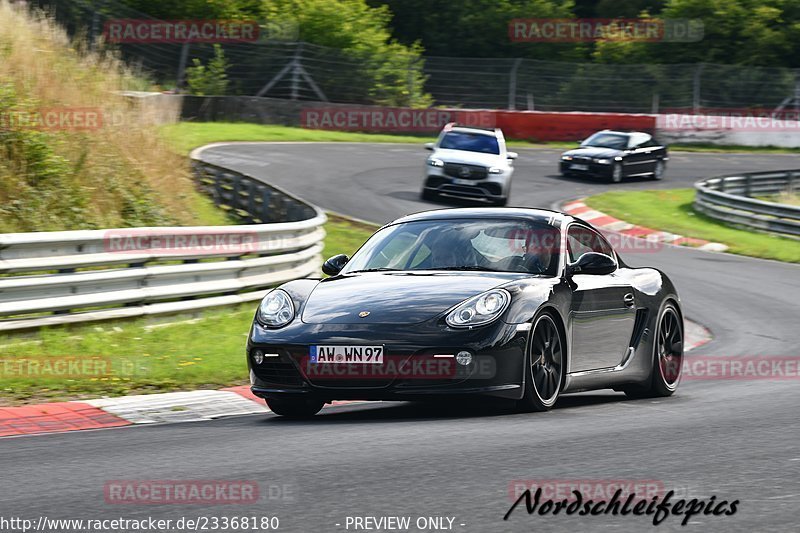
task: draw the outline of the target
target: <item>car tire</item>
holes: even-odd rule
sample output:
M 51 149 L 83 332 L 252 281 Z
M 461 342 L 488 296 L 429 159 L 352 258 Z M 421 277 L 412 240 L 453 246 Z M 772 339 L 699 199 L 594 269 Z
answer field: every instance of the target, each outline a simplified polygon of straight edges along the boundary
M 621 163 L 617 162 L 613 164 L 610 179 L 612 183 L 621 183 L 623 176 L 623 168 Z
M 438 194 L 429 190 L 425 189 L 424 188 L 421 192 L 420 196 L 421 200 L 426 201 L 434 201 L 438 198 Z
M 653 346 L 653 358 L 650 377 L 646 383 L 627 387 L 623 389 L 626 395 L 631 399 L 662 397 L 670 396 L 676 391 L 680 381 L 683 361 L 683 324 L 676 306 L 672 302 L 667 302 L 661 311 L 657 323 Z
M 517 410 L 523 412 L 538 412 L 550 410 L 556 402 L 563 386 L 566 356 L 565 345 L 561 332 L 551 312 L 543 312 L 534 319 L 526 349 L 524 385 L 523 398 L 517 401 Z
M 276 414 L 287 418 L 300 419 L 311 418 L 321 410 L 325 402 L 318 400 L 313 400 L 304 398 L 294 399 L 287 399 L 267 398 L 266 402 L 271 411 Z
M 662 180 L 663 178 L 664 173 L 665 169 L 665 165 L 663 161 L 657 161 L 652 177 L 655 180 Z

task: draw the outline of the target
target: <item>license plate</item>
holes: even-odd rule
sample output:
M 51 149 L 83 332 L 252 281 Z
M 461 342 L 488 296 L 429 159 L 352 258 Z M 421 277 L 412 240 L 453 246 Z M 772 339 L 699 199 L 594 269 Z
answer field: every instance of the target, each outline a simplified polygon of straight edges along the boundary
M 578 164 L 572 164 L 570 168 L 576 170 L 580 170 L 584 171 L 588 170 L 588 165 Z
M 474 185 L 474 182 L 470 180 L 454 178 L 453 183 L 457 185 Z
M 350 346 L 328 345 L 310 346 L 310 363 L 333 363 L 356 364 L 382 364 L 384 357 L 384 346 Z

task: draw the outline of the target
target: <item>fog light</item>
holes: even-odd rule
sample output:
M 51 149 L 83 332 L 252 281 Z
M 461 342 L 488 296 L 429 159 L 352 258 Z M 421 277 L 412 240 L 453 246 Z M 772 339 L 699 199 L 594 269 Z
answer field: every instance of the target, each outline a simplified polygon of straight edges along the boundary
M 456 359 L 459 364 L 464 366 L 469 365 L 472 361 L 472 354 L 467 351 L 461 351 L 456 354 Z
M 263 362 L 264 358 L 264 354 L 263 351 L 259 350 L 254 350 L 252 353 L 252 357 L 255 364 L 259 365 Z

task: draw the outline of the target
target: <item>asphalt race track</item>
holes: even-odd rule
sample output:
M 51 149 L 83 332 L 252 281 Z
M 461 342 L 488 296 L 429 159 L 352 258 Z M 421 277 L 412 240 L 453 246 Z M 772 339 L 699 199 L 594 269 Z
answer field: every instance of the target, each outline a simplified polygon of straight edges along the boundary
M 622 394 L 599 392 L 563 397 L 553 411 L 543 414 L 514 414 L 500 409 L 469 405 L 432 411 L 414 404 L 361 404 L 329 408 L 309 422 L 286 421 L 272 415 L 233 418 L 216 421 L 0 439 L 0 515 L 51 518 L 246 516 L 279 516 L 281 531 L 344 531 L 347 516 L 394 516 L 455 517 L 452 530 L 476 533 L 522 531 L 649 531 L 652 517 L 574 516 L 528 516 L 523 505 L 502 521 L 512 502 L 508 489 L 514 480 L 655 480 L 681 497 L 741 501 L 735 516 L 696 515 L 685 528 L 680 526 L 681 517 L 669 516 L 658 531 L 798 531 L 800 500 L 800 388 L 797 380 L 685 381 L 675 396 L 665 400 L 627 401 Z M 656 253 L 626 255 L 628 263 L 657 265 L 671 276 L 680 291 L 687 316 L 711 328 L 715 339 L 687 356 L 798 356 L 800 266 L 666 246 Z M 420 146 L 337 144 L 251 144 L 209 148 L 202 158 L 266 179 L 325 208 L 372 221 L 384 222 L 406 213 L 436 207 L 418 200 L 425 151 Z M 209 507 L 165 505 L 109 505 L 102 496 L 105 481 L 118 479 L 259 480 L 264 494 L 258 504 Z M 509 205 L 549 207 L 556 202 L 608 189 L 613 185 L 560 177 L 555 173 L 558 151 L 521 149 Z M 625 181 L 617 189 L 688 187 L 697 178 L 730 172 L 796 168 L 794 156 L 672 153 L 665 181 Z M 243 365 L 243 354 L 235 353 L 230 363 Z

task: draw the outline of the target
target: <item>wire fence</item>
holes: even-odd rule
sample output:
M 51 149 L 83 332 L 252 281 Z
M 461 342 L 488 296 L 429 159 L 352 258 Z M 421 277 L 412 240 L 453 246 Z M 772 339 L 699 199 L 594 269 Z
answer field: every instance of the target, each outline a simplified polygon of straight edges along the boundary
M 736 109 L 800 110 L 800 69 L 711 64 L 624 64 L 572 63 L 515 58 L 475 58 L 429 57 L 414 59 L 335 49 L 291 40 L 297 32 L 285 27 L 268 33 L 259 42 L 237 42 L 221 44 L 228 63 L 228 94 L 346 103 L 405 106 L 432 105 L 469 108 L 647 113 Z M 213 56 L 213 45 L 205 43 L 123 43 L 113 45 L 129 63 L 163 86 L 185 90 L 186 70 L 195 58 L 206 64 Z M 39 0 L 39 6 L 51 10 L 72 34 L 84 33 L 91 42 L 99 42 L 106 21 L 116 19 L 146 19 L 151 18 L 113 0 Z

